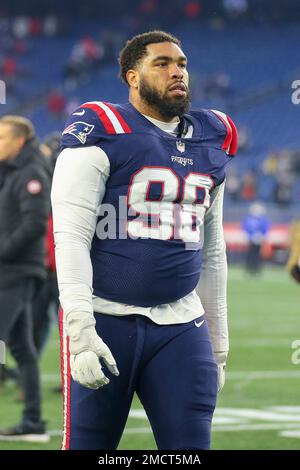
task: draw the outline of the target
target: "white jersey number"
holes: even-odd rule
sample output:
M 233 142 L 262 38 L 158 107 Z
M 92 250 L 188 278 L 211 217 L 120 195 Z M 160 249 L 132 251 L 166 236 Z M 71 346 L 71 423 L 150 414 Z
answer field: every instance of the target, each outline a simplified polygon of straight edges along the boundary
M 144 167 L 133 175 L 127 197 L 127 202 L 130 215 L 138 216 L 133 220 L 128 220 L 127 228 L 129 236 L 167 240 L 173 238 L 188 242 L 200 242 L 200 228 L 203 223 L 205 212 L 210 204 L 210 191 L 214 184 L 210 176 L 192 172 L 185 177 L 182 189 L 180 179 L 170 168 L 160 167 Z M 154 199 L 149 196 L 153 184 L 161 186 L 159 199 Z

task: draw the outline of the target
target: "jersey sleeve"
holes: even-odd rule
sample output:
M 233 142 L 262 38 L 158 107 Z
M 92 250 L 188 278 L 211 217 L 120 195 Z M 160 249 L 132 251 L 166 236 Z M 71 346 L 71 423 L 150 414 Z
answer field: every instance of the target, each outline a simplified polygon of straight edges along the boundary
M 196 289 L 198 293 L 205 312 L 213 347 L 214 353 L 226 353 L 229 349 L 229 343 L 227 319 L 227 268 L 226 249 L 223 226 L 223 204 L 225 181 L 220 185 L 212 190 L 211 205 L 205 216 L 204 223 L 204 242 L 202 256 L 202 260 L 201 275 L 199 283 Z
M 83 328 L 94 325 L 92 298 L 92 267 L 90 255 L 90 250 L 97 223 L 97 211 L 105 193 L 106 182 L 109 176 L 110 168 L 109 160 L 105 152 L 97 146 L 86 148 L 64 149 L 58 157 L 53 177 L 51 196 L 55 245 L 55 253 L 60 300 L 64 313 L 68 333 L 71 338 L 76 333 L 78 324 Z
M 101 114 L 93 109 L 89 103 L 84 103 L 73 112 L 68 119 L 62 134 L 62 149 L 96 145 L 101 143 L 101 139 L 106 135 L 106 131 Z
M 236 154 L 238 147 L 238 131 L 236 126 L 230 117 L 224 113 L 220 111 L 215 110 L 211 110 L 211 113 L 217 117 L 223 124 L 225 126 L 224 131 L 224 138 L 222 146 L 222 149 L 226 152 L 228 156 L 232 157 Z

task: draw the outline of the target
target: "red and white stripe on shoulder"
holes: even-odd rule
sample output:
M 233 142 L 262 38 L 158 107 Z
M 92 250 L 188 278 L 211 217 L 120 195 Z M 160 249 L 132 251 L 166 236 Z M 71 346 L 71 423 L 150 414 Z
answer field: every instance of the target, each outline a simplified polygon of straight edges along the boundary
M 110 134 L 122 134 L 131 133 L 132 131 L 131 129 L 119 112 L 111 105 L 107 103 L 99 101 L 90 101 L 92 102 L 87 102 L 81 105 L 81 108 L 87 108 L 91 109 L 96 112 L 96 113 L 103 124 L 107 133 Z
M 215 114 L 216 114 L 219 118 L 224 124 L 226 126 L 227 132 L 225 139 L 223 143 L 222 148 L 227 154 L 232 156 L 236 153 L 238 146 L 238 132 L 236 127 L 234 123 L 231 118 L 224 113 L 220 111 L 216 110 L 210 110 Z

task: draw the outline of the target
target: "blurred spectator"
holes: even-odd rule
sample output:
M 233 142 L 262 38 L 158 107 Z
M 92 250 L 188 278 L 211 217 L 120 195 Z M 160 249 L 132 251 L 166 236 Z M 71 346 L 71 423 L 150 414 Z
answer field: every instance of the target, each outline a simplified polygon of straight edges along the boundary
M 239 126 L 239 144 L 238 148 L 239 152 L 244 152 L 248 151 L 251 146 L 251 142 L 250 138 L 249 129 L 245 126 Z
M 291 229 L 290 244 L 290 252 L 288 261 L 286 267 L 291 276 L 293 277 L 296 282 L 300 283 L 300 221 L 299 219 L 293 222 Z
M 281 174 L 291 174 L 292 172 L 292 166 L 293 154 L 290 150 L 284 149 L 282 150 L 281 150 L 279 155 L 278 158 L 278 172 Z
M 248 239 L 248 249 L 246 257 L 246 270 L 251 274 L 255 274 L 259 273 L 261 269 L 262 259 L 262 250 L 263 244 L 270 228 L 270 223 L 266 215 L 266 211 L 265 207 L 261 204 L 256 202 L 250 206 L 249 213 L 244 220 L 242 224 L 243 229 L 245 232 Z
M 49 438 L 45 431 L 45 424 L 41 418 L 41 403 L 38 361 L 33 339 L 31 311 L 33 299 L 37 292 L 39 284 L 45 276 L 44 257 L 45 234 L 49 209 L 50 184 L 48 171 L 36 141 L 33 127 L 30 121 L 20 116 L 5 116 L 0 119 L 0 291 L 0 339 L 8 344 L 19 368 L 24 394 L 24 407 L 22 421 L 14 427 L 0 431 L 0 438 L 16 440 L 29 438 L 33 441 L 46 442 Z
M 5 81 L 6 87 L 6 91 L 11 94 L 14 94 L 16 90 L 16 80 L 19 72 L 16 59 L 15 58 L 11 56 L 6 56 L 8 57 L 5 57 L 1 65 L 0 70 L 1 74 L 3 77 Z
M 55 90 L 50 92 L 47 99 L 47 107 L 49 112 L 55 117 L 59 118 L 63 116 L 65 109 L 66 104 L 66 100 L 63 94 L 58 90 Z
M 249 201 L 247 202 L 253 201 L 256 197 L 257 191 L 257 187 L 256 176 L 253 172 L 249 171 L 242 177 L 241 192 L 241 198 L 245 201 Z
M 188 19 L 194 19 L 199 18 L 200 15 L 202 11 L 202 7 L 199 1 L 195 0 L 191 0 L 187 2 L 184 8 L 184 10 L 185 14 Z
M 56 131 L 58 132 L 53 132 L 46 136 L 43 143 L 40 147 L 43 154 L 48 160 L 51 174 L 51 179 L 53 174 L 53 173 L 56 162 L 57 157 L 61 150 L 61 132 Z
M 100 40 L 104 50 L 104 55 L 102 61 L 102 63 L 110 63 L 115 60 L 116 55 L 118 50 L 119 50 L 120 46 L 123 42 L 123 37 L 120 33 L 113 30 L 107 30 L 103 32 L 103 33 Z
M 295 151 L 293 157 L 293 162 L 292 169 L 293 173 L 297 173 L 298 177 L 300 174 L 300 151 Z
M 231 201 L 237 201 L 240 199 L 240 195 L 241 181 L 236 169 L 234 167 L 229 171 L 228 172 L 226 178 L 226 192 L 228 196 Z
M 105 51 L 103 45 L 99 45 L 91 36 L 85 36 L 73 45 L 70 57 L 65 67 L 65 71 L 64 73 L 66 81 L 66 85 L 69 90 L 73 89 L 80 83 L 81 83 L 87 79 L 89 73 L 98 66 L 99 66 L 105 56 Z
M 279 157 L 278 152 L 274 151 L 270 153 L 264 161 L 263 164 L 263 170 L 264 174 L 269 175 L 276 175 L 278 171 L 278 161 Z
M 30 36 L 35 37 L 41 35 L 42 31 L 42 23 L 40 19 L 38 18 L 31 18 L 29 21 L 29 32 Z
M 104 51 L 102 46 L 97 43 L 92 37 L 88 36 L 82 38 L 79 44 L 82 49 L 83 53 L 82 57 L 83 61 L 89 64 L 96 64 L 101 60 L 104 55 Z
M 15 77 L 17 73 L 17 62 L 15 58 L 10 56 L 8 56 L 3 59 L 2 67 L 1 67 L 4 78 L 9 79 Z
M 248 0 L 223 0 L 224 9 L 225 9 L 229 16 L 229 17 L 234 18 L 238 18 L 242 15 L 246 14 L 248 9 Z
M 274 192 L 274 201 L 279 204 L 282 205 L 287 205 L 291 203 L 292 202 L 292 198 L 293 190 L 292 192 L 293 184 L 293 179 L 292 175 L 288 174 L 282 174 L 280 178 L 278 178 L 276 184 Z
M 18 16 L 13 20 L 12 25 L 12 30 L 15 37 L 19 39 L 22 39 L 27 37 L 29 33 L 30 24 L 29 23 L 29 19 L 26 17 L 22 16 Z
M 273 190 L 272 199 L 276 204 L 287 205 L 292 202 L 295 179 L 294 153 L 288 150 L 284 149 L 271 152 L 264 161 L 262 167 L 264 175 L 272 177 L 272 183 Z
M 57 34 L 58 30 L 58 21 L 56 16 L 54 15 L 47 15 L 44 20 L 43 25 L 43 31 L 44 35 L 49 37 L 54 36 Z

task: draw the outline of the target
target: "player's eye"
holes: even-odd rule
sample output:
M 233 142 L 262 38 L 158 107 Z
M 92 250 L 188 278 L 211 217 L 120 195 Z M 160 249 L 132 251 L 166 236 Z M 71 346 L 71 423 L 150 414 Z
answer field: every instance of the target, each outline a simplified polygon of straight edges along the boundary
M 184 69 L 188 66 L 187 65 L 186 63 L 181 63 L 177 65 L 179 66 L 179 67 Z
M 155 65 L 159 67 L 163 67 L 167 66 L 167 62 L 159 62 Z

